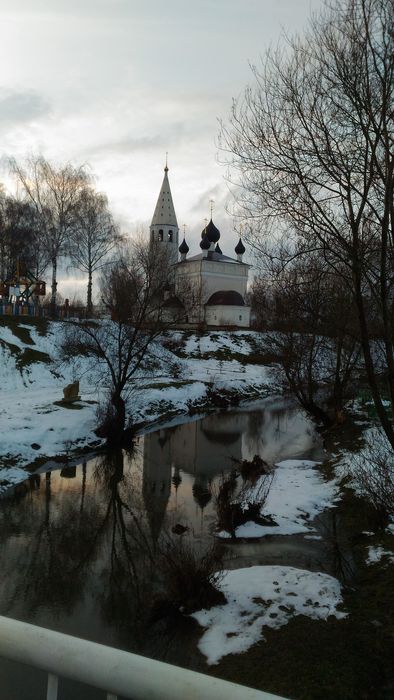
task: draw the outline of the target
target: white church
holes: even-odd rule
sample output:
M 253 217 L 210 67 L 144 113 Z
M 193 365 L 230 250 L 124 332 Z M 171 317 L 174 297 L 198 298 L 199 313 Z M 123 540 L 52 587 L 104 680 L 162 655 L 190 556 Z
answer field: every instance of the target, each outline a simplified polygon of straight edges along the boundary
M 250 327 L 250 308 L 246 302 L 246 297 L 249 267 L 242 259 L 245 251 L 241 238 L 235 248 L 236 259 L 223 254 L 219 244 L 220 232 L 211 219 L 201 233 L 200 254 L 188 257 L 189 248 L 184 237 L 182 242 L 179 246 L 179 230 L 168 177 L 168 168 L 166 164 L 163 181 L 150 227 L 150 241 L 166 248 L 174 272 L 172 282 L 166 287 L 164 304 L 170 313 L 181 308 L 185 309 L 185 325 L 192 327 Z

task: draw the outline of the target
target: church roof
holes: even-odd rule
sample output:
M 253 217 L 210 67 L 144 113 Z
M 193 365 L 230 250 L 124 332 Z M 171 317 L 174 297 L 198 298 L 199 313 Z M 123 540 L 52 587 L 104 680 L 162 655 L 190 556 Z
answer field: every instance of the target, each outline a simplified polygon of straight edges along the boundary
M 179 264 L 183 264 L 204 259 L 205 260 L 210 260 L 215 262 L 232 263 L 238 265 L 245 265 L 245 263 L 240 262 L 230 257 L 215 251 L 208 251 L 208 257 L 202 253 L 189 257 L 185 260 L 178 263 Z
M 243 297 L 237 291 L 229 290 L 231 291 L 224 290 L 222 291 L 218 291 L 211 295 L 211 296 L 205 305 L 210 306 L 225 305 L 228 306 L 244 306 L 245 304 Z
M 151 224 L 151 226 L 157 226 L 164 225 L 173 226 L 174 228 L 178 228 L 178 226 L 168 177 L 168 167 L 166 166 L 164 170 L 164 176 L 161 188 L 155 209 Z

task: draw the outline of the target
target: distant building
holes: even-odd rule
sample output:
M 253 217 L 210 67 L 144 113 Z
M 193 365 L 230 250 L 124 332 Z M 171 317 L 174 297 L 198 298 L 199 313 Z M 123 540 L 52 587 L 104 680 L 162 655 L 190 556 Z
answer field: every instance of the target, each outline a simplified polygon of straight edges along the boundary
M 235 250 L 236 259 L 223 254 L 219 244 L 220 232 L 211 219 L 201 232 L 200 254 L 188 257 L 189 248 L 184 237 L 179 246 L 179 230 L 168 177 L 168 168 L 166 164 L 163 181 L 150 227 L 150 241 L 165 246 L 173 269 L 173 274 L 165 291 L 165 304 L 170 315 L 171 310 L 179 312 L 179 307 L 185 308 L 185 323 L 191 327 L 204 326 L 250 327 L 250 307 L 246 304 L 246 299 L 249 265 L 243 262 L 245 248 L 240 238 Z

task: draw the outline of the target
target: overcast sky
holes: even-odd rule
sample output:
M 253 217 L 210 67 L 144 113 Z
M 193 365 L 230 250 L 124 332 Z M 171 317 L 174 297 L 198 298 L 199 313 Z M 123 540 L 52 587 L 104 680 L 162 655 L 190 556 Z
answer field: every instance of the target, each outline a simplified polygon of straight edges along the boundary
M 311 11 L 321 7 L 321 0 L 147 0 L 0 0 L 1 39 L 0 44 L 1 79 L 0 90 L 0 141 L 3 155 L 23 156 L 30 153 L 40 153 L 50 159 L 88 164 L 97 177 L 97 187 L 108 195 L 112 209 L 125 231 L 133 232 L 137 226 L 150 222 L 162 180 L 165 155 L 168 150 L 170 182 L 179 225 L 187 224 L 191 248 L 209 213 L 209 198 L 216 200 L 214 218 L 222 230 L 223 253 L 226 247 L 224 235 L 232 248 L 236 240 L 231 221 L 224 213 L 224 202 L 229 193 L 223 179 L 225 169 L 217 163 L 218 119 L 226 119 L 230 111 L 232 98 L 238 96 L 252 79 L 249 64 L 256 64 L 269 45 L 277 44 L 283 30 L 290 32 L 303 31 Z

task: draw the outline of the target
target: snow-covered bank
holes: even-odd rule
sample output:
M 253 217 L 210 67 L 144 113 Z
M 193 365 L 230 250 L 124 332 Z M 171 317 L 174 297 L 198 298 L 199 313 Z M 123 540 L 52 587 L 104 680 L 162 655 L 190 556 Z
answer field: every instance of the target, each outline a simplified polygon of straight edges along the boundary
M 254 538 L 269 535 L 291 535 L 299 533 L 308 533 L 312 536 L 314 531 L 311 521 L 326 508 L 333 507 L 339 496 L 336 480 L 326 482 L 317 468 L 319 463 L 309 460 L 289 459 L 277 463 L 269 491 L 261 510 L 262 517 L 271 517 L 276 525 L 263 525 L 250 521 L 236 528 L 235 535 L 239 538 Z M 255 502 L 255 495 L 260 491 L 261 483 L 267 477 L 263 476 L 244 494 L 244 501 Z M 221 531 L 219 537 L 230 537 L 229 533 Z
M 337 609 L 342 602 L 340 583 L 336 579 L 326 574 L 308 571 L 282 566 L 253 566 L 248 568 L 226 571 L 219 586 L 227 600 L 226 604 L 197 612 L 192 615 L 205 630 L 199 644 L 199 649 L 205 655 L 208 664 L 217 664 L 222 657 L 228 654 L 237 654 L 247 651 L 251 646 L 264 638 L 264 627 L 278 629 L 286 624 L 296 615 L 304 615 L 316 620 L 325 620 L 332 615 L 339 619 L 346 617 L 346 613 Z
M 77 449 L 90 449 L 98 443 L 94 430 L 97 424 L 96 414 L 100 391 L 104 393 L 106 388 L 101 381 L 100 390 L 85 358 L 81 357 L 72 365 L 59 364 L 58 347 L 62 337 L 62 324 L 50 322 L 24 322 L 3 317 L 0 321 L 0 376 L 2 401 L 0 407 L 0 491 L 25 477 L 24 467 L 38 458 L 42 460 L 58 455 L 69 455 Z M 142 370 L 129 390 L 127 404 L 128 416 L 133 422 L 147 426 L 166 416 L 185 415 L 195 406 L 204 406 L 208 387 L 236 392 L 242 400 L 269 393 L 272 381 L 269 368 L 247 362 L 248 354 L 254 351 L 257 334 L 252 332 L 210 333 L 200 338 L 189 333 L 173 332 L 151 346 L 149 358 L 154 366 L 154 371 Z M 81 401 L 68 408 L 56 403 L 63 398 L 63 387 L 79 378 Z M 188 352 L 188 345 L 195 348 Z M 238 357 L 232 360 L 232 353 Z M 200 352 L 198 345 L 204 346 Z

